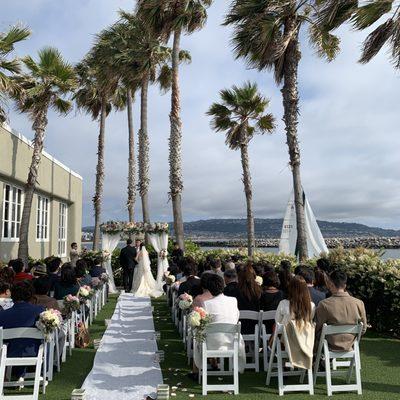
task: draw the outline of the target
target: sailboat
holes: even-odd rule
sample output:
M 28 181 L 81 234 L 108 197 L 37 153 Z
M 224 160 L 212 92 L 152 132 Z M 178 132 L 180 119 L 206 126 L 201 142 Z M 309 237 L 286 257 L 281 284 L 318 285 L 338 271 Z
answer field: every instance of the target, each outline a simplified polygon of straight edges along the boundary
M 294 192 L 292 191 L 287 207 L 284 219 L 280 241 L 279 252 L 290 255 L 297 255 L 297 232 L 296 213 L 294 199 Z M 305 217 L 307 241 L 308 257 L 311 258 L 319 256 L 322 253 L 328 253 L 328 249 L 308 200 L 303 191 L 303 196 L 305 207 Z

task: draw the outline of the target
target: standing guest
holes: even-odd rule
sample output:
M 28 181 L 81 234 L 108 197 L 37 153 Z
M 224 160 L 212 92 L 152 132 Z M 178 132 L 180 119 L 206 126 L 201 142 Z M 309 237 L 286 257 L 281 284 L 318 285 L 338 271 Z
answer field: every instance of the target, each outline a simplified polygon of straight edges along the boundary
M 178 294 L 179 295 L 186 293 L 194 297 L 198 296 L 198 295 L 202 294 L 201 281 L 197 274 L 197 265 L 191 262 L 191 263 L 185 265 L 183 271 L 183 272 L 186 277 L 186 281 L 179 285 Z
M 6 267 L 0 268 L 0 282 L 4 282 L 10 284 L 10 286 L 14 283 L 15 275 L 14 269 L 8 266 Z
M 281 301 L 278 306 L 275 319 L 276 322 L 286 326 L 292 320 L 300 322 L 309 322 L 313 319 L 315 307 L 314 303 L 312 303 L 310 293 L 304 279 L 298 275 L 290 279 L 288 290 L 288 298 Z
M 48 274 L 50 285 L 50 292 L 54 292 L 56 283 L 60 281 L 60 269 L 62 262 L 61 258 L 57 257 L 50 259 L 47 265 L 48 270 Z
M 286 260 L 282 260 L 280 264 L 280 267 L 278 275 L 280 283 L 280 289 L 284 294 L 286 298 L 287 296 L 289 283 L 292 277 L 291 270 L 291 265 L 290 261 Z
M 213 272 L 218 275 L 222 278 L 224 278 L 224 273 L 222 270 L 222 263 L 220 259 L 214 259 L 211 265 L 212 269 Z
M 173 262 L 174 263 L 178 265 L 179 265 L 182 258 L 183 258 L 184 254 L 183 250 L 180 248 L 178 243 L 176 242 L 174 242 L 173 249 L 171 253 L 171 258 Z
M 315 316 L 316 328 L 316 346 L 318 346 L 321 333 L 324 324 L 331 325 L 355 325 L 363 322 L 363 335 L 366 331 L 367 327 L 367 321 L 364 303 L 360 300 L 353 297 L 346 291 L 347 281 L 347 276 L 344 272 L 336 271 L 330 274 L 330 280 L 332 283 L 332 296 L 320 302 L 316 310 Z M 334 351 L 349 351 L 352 347 L 355 337 L 351 334 L 328 335 L 327 339 L 330 349 Z
M 75 267 L 77 262 L 79 258 L 78 244 L 75 242 L 74 241 L 71 245 L 70 256 L 70 263 L 72 267 Z
M 4 329 L 8 329 L 28 327 L 35 327 L 40 314 L 46 309 L 43 307 L 29 303 L 33 295 L 33 290 L 31 282 L 24 281 L 16 284 L 12 287 L 11 293 L 11 297 L 14 303 L 13 307 L 6 310 L 0 311 L 0 325 Z M 7 356 L 10 357 L 36 357 L 41 341 L 34 339 L 12 339 L 8 341 Z M 17 367 L 19 368 L 13 368 L 13 372 L 18 378 L 24 374 L 25 368 Z
M 238 277 L 237 273 L 235 269 L 229 269 L 225 271 L 224 276 L 224 280 L 225 284 L 224 293 L 225 296 L 236 297 L 236 296 L 238 292 Z
M 77 281 L 76 274 L 74 268 L 68 263 L 63 265 L 61 271 L 61 275 L 60 282 L 57 282 L 55 287 L 54 296 L 56 300 L 63 300 L 66 295 L 70 294 L 76 296 L 78 293 L 80 287 Z
M 22 259 L 14 259 L 9 262 L 9 266 L 14 270 L 15 274 L 14 283 L 16 283 L 21 282 L 26 280 L 29 281 L 33 279 L 33 276 L 25 271 L 25 267 L 23 262 Z
M 194 299 L 193 303 L 193 307 L 200 307 L 204 308 L 205 304 L 205 301 L 209 300 L 213 298 L 213 296 L 210 291 L 208 283 L 209 279 L 212 274 L 206 272 L 201 275 L 200 284 L 202 290 L 202 294 L 197 295 Z
M 137 247 L 139 247 L 140 252 L 140 241 L 137 240 L 135 244 L 139 244 L 135 248 L 131 239 L 127 239 L 126 246 L 121 250 L 119 260 L 123 273 L 123 283 L 125 292 L 127 293 L 131 292 L 132 288 L 133 280 L 134 270 L 137 264 L 136 258 L 138 254 Z
M 91 286 L 92 284 L 92 278 L 90 274 L 88 273 L 87 269 L 87 265 L 85 261 L 86 260 L 82 259 L 78 260 L 76 264 L 75 271 L 79 286 L 86 286 L 84 285 Z
M 34 280 L 33 283 L 35 294 L 31 300 L 32 304 L 43 306 L 47 309 L 54 309 L 60 311 L 58 303 L 55 298 L 49 296 L 50 286 L 50 280 L 45 277 L 41 277 Z
M 1 281 L 0 282 L 0 310 L 6 310 L 12 308 L 14 304 L 12 299 L 11 296 L 11 284 L 7 282 Z
M 312 302 L 317 306 L 318 306 L 319 302 L 325 299 L 326 298 L 325 293 L 322 292 L 316 289 L 313 285 L 315 277 L 313 272 L 312 269 L 306 266 L 301 266 L 297 271 L 296 275 L 303 277 L 303 278 L 307 284 L 310 294 Z
M 284 298 L 284 294 L 279 288 L 280 284 L 278 276 L 276 272 L 271 271 L 265 273 L 263 277 L 263 292 L 261 296 L 260 302 L 260 306 L 261 310 L 265 311 L 269 311 L 276 310 L 279 304 Z
M 94 265 L 90 270 L 90 276 L 93 278 L 99 278 L 102 274 L 106 272 L 102 265 L 103 259 L 101 256 L 96 256 L 94 260 Z

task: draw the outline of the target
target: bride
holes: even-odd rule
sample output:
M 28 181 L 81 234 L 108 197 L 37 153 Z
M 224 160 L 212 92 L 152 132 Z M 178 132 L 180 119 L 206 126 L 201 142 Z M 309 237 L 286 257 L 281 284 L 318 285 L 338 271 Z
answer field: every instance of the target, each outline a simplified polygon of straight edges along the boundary
M 135 269 L 133 280 L 133 284 L 132 293 L 137 297 L 160 297 L 163 293 L 157 289 L 157 285 L 156 281 L 153 276 L 151 270 L 151 264 L 149 256 L 146 247 L 142 244 L 139 252 L 136 259 L 138 263 Z

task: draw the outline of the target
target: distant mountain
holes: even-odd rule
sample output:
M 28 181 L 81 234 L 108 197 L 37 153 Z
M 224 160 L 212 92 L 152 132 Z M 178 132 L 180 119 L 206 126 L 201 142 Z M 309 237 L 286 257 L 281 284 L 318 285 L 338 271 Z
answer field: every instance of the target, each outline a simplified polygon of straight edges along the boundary
M 220 239 L 243 238 L 246 236 L 247 222 L 245 219 L 210 219 L 184 223 L 185 234 L 191 237 L 198 238 L 216 238 Z M 354 223 L 317 221 L 324 237 L 400 237 L 400 230 L 386 229 L 374 227 L 370 227 L 362 224 Z M 257 238 L 279 238 L 281 233 L 283 219 L 255 219 L 255 233 Z M 93 232 L 95 227 L 84 227 L 83 232 Z M 172 224 L 170 226 L 172 230 Z

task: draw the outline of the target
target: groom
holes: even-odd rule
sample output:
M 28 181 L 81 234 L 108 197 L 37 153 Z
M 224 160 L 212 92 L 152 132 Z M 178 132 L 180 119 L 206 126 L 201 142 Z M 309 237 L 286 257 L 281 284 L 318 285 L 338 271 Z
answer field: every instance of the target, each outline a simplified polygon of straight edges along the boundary
M 134 270 L 137 264 L 136 258 L 138 253 L 140 250 L 141 241 L 138 238 L 135 242 L 135 247 L 131 239 L 127 239 L 127 246 L 122 249 L 119 257 L 120 265 L 123 271 L 123 283 L 125 292 L 127 293 L 131 292 L 133 283 Z

